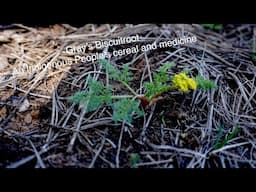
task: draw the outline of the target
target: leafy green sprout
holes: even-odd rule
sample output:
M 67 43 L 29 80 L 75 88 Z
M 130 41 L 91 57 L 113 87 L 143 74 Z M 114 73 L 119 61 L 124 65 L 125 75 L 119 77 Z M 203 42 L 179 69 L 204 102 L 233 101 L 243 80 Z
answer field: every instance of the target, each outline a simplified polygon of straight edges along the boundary
M 133 154 L 130 154 L 130 164 L 131 168 L 137 168 L 137 165 L 136 164 L 140 161 L 140 157 L 139 154 L 135 153 L 131 153 Z
M 112 101 L 111 96 L 111 86 L 104 86 L 102 82 L 93 80 L 90 76 L 88 82 L 88 84 L 89 90 L 76 93 L 73 97 L 69 98 L 72 102 L 85 105 L 85 108 L 86 112 L 90 112 L 95 110 L 100 107 L 103 103 L 111 104 Z
M 109 78 L 117 81 L 124 82 L 127 84 L 132 80 L 131 73 L 130 73 L 128 64 L 126 64 L 123 66 L 123 70 L 121 71 L 119 70 L 108 62 L 107 60 L 103 59 L 102 60 L 101 58 L 100 63 L 105 69 L 109 76 Z
M 206 29 L 216 30 L 220 30 L 223 29 L 223 24 L 202 24 L 200 25 Z
M 158 94 L 160 94 L 171 89 L 171 84 L 170 86 L 168 82 L 169 82 L 171 78 L 167 73 L 167 71 L 171 68 L 175 66 L 175 63 L 173 62 L 169 63 L 167 63 L 161 67 L 160 66 L 159 72 L 157 72 L 153 73 L 153 82 L 148 82 L 144 83 L 145 89 L 146 87 L 146 92 L 145 97 L 149 100 L 154 96 Z
M 251 57 L 254 62 L 256 59 L 256 40 L 254 35 L 253 37 L 253 41 L 252 50 Z
M 112 120 L 116 122 L 119 121 L 130 123 L 132 122 L 132 118 L 136 113 L 138 117 L 143 115 L 143 113 L 139 107 L 139 102 L 134 98 L 138 97 L 137 93 L 127 84 L 132 80 L 128 65 L 124 66 L 122 72 L 105 60 L 101 60 L 100 62 L 105 69 L 108 74 L 110 79 L 121 82 L 133 95 L 112 95 L 112 89 L 111 85 L 106 86 L 100 81 L 93 80 L 92 78 L 89 78 L 88 85 L 88 91 L 77 92 L 74 96 L 70 97 L 70 101 L 75 102 L 73 103 L 84 104 L 86 112 L 90 112 L 95 110 L 104 105 L 109 105 L 113 110 Z
M 197 87 L 198 89 L 205 90 L 215 88 L 217 88 L 217 85 L 213 82 L 210 80 L 208 80 L 204 78 L 200 75 L 198 75 L 193 79 L 196 81 Z
M 136 114 L 139 117 L 144 114 L 140 107 L 140 102 L 147 100 L 148 104 L 152 98 L 175 88 L 174 86 L 170 84 L 171 77 L 166 72 L 174 66 L 175 66 L 175 62 L 167 63 L 160 67 L 158 72 L 153 72 L 153 81 L 144 83 L 144 87 L 147 89 L 144 95 L 138 95 L 136 92 L 129 84 L 132 79 L 132 77 L 128 64 L 124 65 L 122 70 L 120 70 L 104 59 L 99 60 L 99 62 L 103 67 L 108 75 L 109 79 L 116 81 L 122 84 L 132 95 L 113 95 L 112 85 L 104 85 L 103 82 L 95 80 L 89 77 L 88 84 L 88 89 L 85 91 L 75 93 L 69 100 L 75 103 L 84 105 L 84 111 L 89 112 L 96 110 L 104 105 L 109 106 L 113 109 L 113 113 L 112 117 L 113 121 L 118 122 L 118 121 L 125 122 L 131 124 L 133 118 Z M 205 80 L 202 76 L 198 76 L 194 79 L 198 84 L 198 88 L 203 89 L 215 88 L 216 87 L 214 83 L 208 80 Z
M 140 105 L 139 101 L 138 101 L 131 99 L 123 98 L 113 104 L 113 117 L 112 117 L 115 122 L 121 120 L 125 122 L 130 123 L 132 122 L 133 115 L 136 114 L 139 116 L 141 116 L 143 115 L 143 111 L 140 110 L 139 105 Z
M 239 133 L 241 130 L 237 125 L 234 130 L 222 141 L 221 142 L 221 138 L 223 134 L 224 127 L 219 123 L 218 126 L 218 132 L 216 140 L 214 147 L 214 151 L 215 150 L 222 148 L 224 146 Z

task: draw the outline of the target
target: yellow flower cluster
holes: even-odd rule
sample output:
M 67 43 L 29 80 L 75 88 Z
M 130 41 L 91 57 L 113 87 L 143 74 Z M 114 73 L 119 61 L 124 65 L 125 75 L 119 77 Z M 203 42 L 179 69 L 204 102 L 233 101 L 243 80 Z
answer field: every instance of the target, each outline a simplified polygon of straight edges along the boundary
M 184 72 L 182 72 L 174 76 L 173 80 L 172 80 L 176 88 L 177 88 L 183 91 L 183 92 L 187 92 L 190 90 L 188 89 L 195 90 L 197 86 L 197 85 L 195 81 L 196 80 L 192 80 L 194 79 L 188 77 Z

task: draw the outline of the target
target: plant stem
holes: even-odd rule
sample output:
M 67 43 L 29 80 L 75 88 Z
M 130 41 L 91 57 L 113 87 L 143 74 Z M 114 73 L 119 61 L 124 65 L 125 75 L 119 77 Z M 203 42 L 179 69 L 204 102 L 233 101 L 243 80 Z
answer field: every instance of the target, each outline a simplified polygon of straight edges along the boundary
M 111 97 L 112 99 L 116 99 L 129 98 L 134 98 L 134 95 L 112 95 Z M 137 95 L 135 96 L 139 98 L 140 97 L 144 97 L 144 95 Z
M 111 98 L 114 99 L 128 98 L 132 98 L 135 96 L 131 95 L 112 95 Z
M 155 97 L 159 96 L 166 92 L 175 90 L 177 88 L 173 85 L 171 86 L 167 89 L 161 92 L 156 93 L 158 94 L 151 95 L 148 99 L 150 101 Z
M 119 81 L 124 85 L 125 85 L 127 89 L 129 89 L 135 96 L 139 96 L 138 95 L 126 82 L 122 81 Z

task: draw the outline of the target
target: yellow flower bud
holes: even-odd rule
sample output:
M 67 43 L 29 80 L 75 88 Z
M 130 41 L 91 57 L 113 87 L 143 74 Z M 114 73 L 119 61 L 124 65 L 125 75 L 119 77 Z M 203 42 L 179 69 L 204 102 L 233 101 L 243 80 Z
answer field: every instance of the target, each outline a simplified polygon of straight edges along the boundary
M 174 84 L 176 88 L 177 88 L 183 91 L 183 92 L 187 92 L 190 90 L 188 89 L 195 90 L 197 86 L 197 85 L 195 81 L 196 80 L 192 80 L 194 79 L 188 77 L 184 72 L 182 72 L 174 76 L 173 81 Z

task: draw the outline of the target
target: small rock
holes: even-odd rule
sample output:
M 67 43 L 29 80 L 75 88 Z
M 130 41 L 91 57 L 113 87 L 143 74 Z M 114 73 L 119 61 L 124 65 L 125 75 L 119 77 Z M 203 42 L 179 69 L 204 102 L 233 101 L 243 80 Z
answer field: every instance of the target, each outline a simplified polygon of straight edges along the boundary
M 25 123 L 30 124 L 32 122 L 32 118 L 31 114 L 27 114 L 24 119 Z
M 30 104 L 28 100 L 26 99 L 25 99 L 19 108 L 19 112 L 23 112 L 27 110 L 29 108 Z

